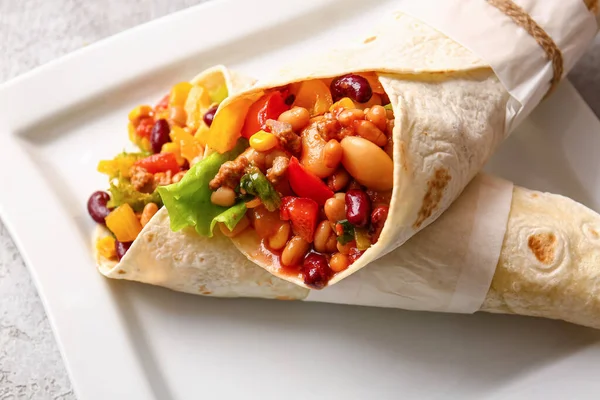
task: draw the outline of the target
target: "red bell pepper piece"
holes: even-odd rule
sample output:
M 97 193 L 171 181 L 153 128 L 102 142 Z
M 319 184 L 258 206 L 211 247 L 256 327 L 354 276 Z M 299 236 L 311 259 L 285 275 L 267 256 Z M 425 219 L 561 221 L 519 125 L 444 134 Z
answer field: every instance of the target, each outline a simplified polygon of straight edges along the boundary
M 138 124 L 136 128 L 136 134 L 138 137 L 143 138 L 150 139 L 151 133 L 155 122 L 153 118 L 151 117 L 144 117 L 140 119 Z
M 159 172 L 163 172 L 170 171 L 174 174 L 180 171 L 180 168 L 177 162 L 176 157 L 174 153 L 166 152 L 168 153 L 162 153 L 154 154 L 148 157 L 139 160 L 134 163 L 134 165 L 141 167 L 145 169 L 150 173 L 154 174 Z
M 274 91 L 263 96 L 249 108 L 242 131 L 242 136 L 249 139 L 252 135 L 261 130 L 268 119 L 272 119 L 277 120 L 280 115 L 285 111 L 289 110 L 290 106 L 285 103 L 284 93 L 278 91 Z
M 292 224 L 292 229 L 294 233 L 310 243 L 313 242 L 318 218 L 319 206 L 313 199 L 288 196 L 282 199 L 282 204 L 280 210 L 280 216 L 281 220 L 290 220 Z
M 307 170 L 301 165 L 296 157 L 291 157 L 288 168 L 288 177 L 291 188 L 298 196 L 309 198 L 315 201 L 320 205 L 325 205 L 326 200 L 334 196 L 334 192 L 318 177 Z

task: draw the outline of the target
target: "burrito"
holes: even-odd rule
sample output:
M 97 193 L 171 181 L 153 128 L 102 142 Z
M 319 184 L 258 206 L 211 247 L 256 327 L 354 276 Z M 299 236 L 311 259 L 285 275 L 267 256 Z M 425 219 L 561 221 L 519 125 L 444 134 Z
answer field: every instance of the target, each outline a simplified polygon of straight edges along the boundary
M 211 237 L 216 226 L 251 260 L 272 274 L 305 288 L 320 289 L 333 285 L 400 246 L 441 215 L 458 196 L 508 135 L 515 119 L 526 116 L 535 100 L 516 110 L 513 98 L 490 65 L 466 47 L 416 18 L 401 12 L 392 12 L 372 34 L 359 42 L 318 56 L 304 57 L 269 79 L 260 81 L 247 90 L 225 100 L 218 109 L 205 141 L 212 154 L 176 184 L 157 189 L 170 216 L 171 228 L 175 231 L 191 226 L 200 235 Z M 217 159 L 226 161 L 216 170 Z
M 325 290 L 309 290 L 274 276 L 239 253 L 228 238 L 218 231 L 210 238 L 198 235 L 192 227 L 173 232 L 169 227 L 169 216 L 166 209 L 161 209 L 144 229 L 119 264 L 96 253 L 100 272 L 109 278 L 130 280 L 166 287 L 173 290 L 198 295 L 222 297 L 248 297 L 272 299 L 315 301 L 433 311 L 448 311 L 447 304 L 452 303 L 457 283 L 454 275 L 463 269 L 464 259 L 457 257 L 465 237 L 461 225 L 475 204 L 476 193 L 491 190 L 489 180 L 494 178 L 481 174 L 469 184 L 464 192 L 439 219 L 398 248 L 342 282 Z M 508 222 L 491 284 L 484 288 L 484 300 L 475 308 L 481 311 L 558 319 L 599 329 L 600 323 L 600 215 L 580 204 L 563 196 L 530 190 L 514 186 Z M 101 237 L 108 234 L 105 228 L 99 226 L 97 234 Z M 426 298 L 420 287 L 430 287 Z
M 192 96 L 192 84 L 176 85 L 160 107 L 134 110 L 130 127 L 142 147 L 146 136 L 154 154 L 123 155 L 108 163 L 109 176 L 117 182 L 109 195 L 101 192 L 90 197 L 91 210 L 99 204 L 98 222 L 104 224 L 95 245 L 100 271 L 108 277 L 136 280 L 188 292 L 224 296 L 247 296 L 312 300 L 438 311 L 471 312 L 481 308 L 502 251 L 513 200 L 512 186 L 490 184 L 485 179 L 466 194 L 464 189 L 519 120 L 525 116 L 547 91 L 552 73 L 547 59 L 527 64 L 535 79 L 526 74 L 519 82 L 534 91 L 530 98 L 507 89 L 507 75 L 446 34 L 408 14 L 393 11 L 375 32 L 358 43 L 298 62 L 269 78 L 238 91 L 229 89 L 227 98 Z M 557 41 L 572 52 L 562 71 L 570 69 L 574 48 L 582 48 L 589 36 L 576 40 L 584 24 L 556 24 L 570 34 Z M 504 200 L 490 209 L 489 220 L 474 212 L 494 204 L 494 196 Z M 522 66 L 510 56 L 503 65 Z M 410 240 L 423 229 L 424 240 Z M 232 72 L 220 70 L 221 82 Z M 460 196 L 453 213 L 446 210 Z M 153 128 L 146 131 L 144 117 Z M 437 218 L 436 229 L 427 229 Z M 477 243 L 475 233 L 484 233 Z
M 112 159 L 99 161 L 97 171 L 109 177 L 109 191 L 96 191 L 89 198 L 87 204 L 88 212 L 94 221 L 110 228 L 112 235 L 99 240 L 95 245 L 107 258 L 118 259 L 123 256 L 142 228 L 163 204 L 157 189 L 160 185 L 168 185 L 179 181 L 190 168 L 203 159 L 205 147 L 198 138 L 207 133 L 217 108 L 225 98 L 252 85 L 255 80 L 220 65 L 216 65 L 200 73 L 190 81 L 176 83 L 171 89 L 155 106 L 140 105 L 131 110 L 128 116 L 128 135 L 134 150 L 121 152 Z

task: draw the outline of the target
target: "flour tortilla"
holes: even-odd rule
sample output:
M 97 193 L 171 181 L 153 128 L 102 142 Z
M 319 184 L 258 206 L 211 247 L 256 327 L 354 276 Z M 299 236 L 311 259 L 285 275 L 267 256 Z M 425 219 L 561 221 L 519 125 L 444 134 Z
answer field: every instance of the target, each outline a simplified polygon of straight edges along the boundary
M 375 71 L 390 99 L 396 116 L 394 133 L 394 186 L 388 219 L 377 243 L 370 248 L 348 269 L 335 275 L 328 284 L 333 285 L 398 247 L 441 215 L 460 194 L 465 187 L 478 172 L 506 136 L 506 109 L 509 95 L 495 75 L 492 69 L 470 51 L 434 29 L 405 14 L 393 12 L 378 30 L 359 44 L 348 48 L 330 52 L 320 57 L 307 57 L 280 71 L 274 79 L 264 82 L 260 81 L 250 89 L 224 101 L 215 117 L 208 145 L 218 151 L 225 151 L 221 139 L 232 130 L 240 130 L 250 104 L 261 96 L 266 89 L 315 78 L 329 78 L 353 72 Z M 252 260 L 273 274 L 306 288 L 302 276 L 282 274 L 278 263 L 259 255 L 256 239 L 247 234 L 234 239 L 236 246 Z
M 170 231 L 167 210 L 162 208 L 146 226 L 120 263 L 104 259 L 96 253 L 100 272 L 109 278 L 132 280 L 193 294 L 220 297 L 246 297 L 295 300 L 304 300 L 316 293 L 330 295 L 313 301 L 440 311 L 447 311 L 445 307 L 455 292 L 454 280 L 461 272 L 463 261 L 453 249 L 463 248 L 461 231 L 468 229 L 468 223 L 456 228 L 457 221 L 468 220 L 471 206 L 467 198 L 469 193 L 487 189 L 481 175 L 470 183 L 465 191 L 442 216 L 403 245 L 329 290 L 312 291 L 274 276 L 250 261 L 236 250 L 232 242 L 218 232 L 210 239 L 197 235 L 191 228 L 176 232 Z M 572 200 L 561 196 L 514 187 L 510 215 L 499 259 L 491 285 L 481 307 L 481 311 L 551 318 L 600 329 L 600 215 Z M 406 290 L 407 285 L 429 286 L 432 299 L 415 298 L 415 290 Z M 357 281 L 363 291 L 371 291 L 368 300 L 354 298 Z M 389 301 L 390 295 L 399 298 L 394 307 Z M 104 228 L 98 227 L 97 236 L 108 234 Z

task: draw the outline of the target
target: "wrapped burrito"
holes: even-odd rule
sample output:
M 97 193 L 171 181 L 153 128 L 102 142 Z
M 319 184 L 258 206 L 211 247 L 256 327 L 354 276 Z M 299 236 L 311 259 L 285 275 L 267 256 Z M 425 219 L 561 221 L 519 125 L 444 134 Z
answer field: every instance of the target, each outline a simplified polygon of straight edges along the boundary
M 512 197 L 511 185 L 475 186 L 476 193 L 487 198 L 454 212 L 458 223 L 435 226 L 434 240 L 425 240 L 414 254 L 409 239 L 442 215 L 449 221 L 446 211 L 520 119 L 524 118 L 570 67 L 596 31 L 595 21 L 581 1 L 571 1 L 562 9 L 565 21 L 555 15 L 557 4 L 530 1 L 542 26 L 555 36 L 554 50 L 566 49 L 562 61 L 548 60 L 546 49 L 536 47 L 536 38 L 521 41 L 524 48 L 535 47 L 489 59 L 472 50 L 483 33 L 462 24 L 464 32 L 443 33 L 454 15 L 427 25 L 417 9 L 390 13 L 378 29 L 356 45 L 336 50 L 319 57 L 310 57 L 243 91 L 225 90 L 231 97 L 217 96 L 207 88 L 221 85 L 181 83 L 156 107 L 137 108 L 130 116 L 132 136 L 146 152 L 121 155 L 100 169 L 116 181 L 110 195 L 100 192 L 90 198 L 91 213 L 98 222 L 105 222 L 110 232 L 95 242 L 101 271 L 108 276 L 137 280 L 191 292 L 228 296 L 278 297 L 442 311 L 474 312 L 482 305 L 502 249 Z M 468 0 L 456 8 L 464 11 L 468 2 L 492 15 L 486 34 L 493 39 L 511 30 L 523 35 L 508 13 L 492 5 Z M 452 244 L 440 258 L 433 256 L 444 239 Z M 229 72 L 222 70 L 217 75 L 226 83 Z
M 194 227 L 198 234 L 210 237 L 217 224 L 243 254 L 269 272 L 305 288 L 321 289 L 336 283 L 397 248 L 443 213 L 484 165 L 510 131 L 538 103 L 556 77 L 551 74 L 546 82 L 543 78 L 555 61 L 549 62 L 542 47 L 530 53 L 512 52 L 490 62 L 438 29 L 404 12 L 390 12 L 370 35 L 354 44 L 315 56 L 307 56 L 221 103 L 208 134 L 202 138 L 214 154 L 192 169 L 181 182 L 158 190 L 170 216 L 172 230 Z M 569 49 L 560 65 L 559 80 L 578 53 L 568 46 L 585 47 L 596 27 L 593 16 L 579 0 L 566 7 L 565 16 L 573 14 L 582 25 L 556 21 L 562 29 L 555 33 L 558 45 Z M 504 33 L 503 19 L 511 20 L 503 11 L 484 1 L 475 3 L 498 24 L 497 31 L 486 26 L 487 37 Z M 477 24 L 471 32 L 458 34 L 466 43 L 480 36 Z M 544 3 L 532 1 L 531 9 L 545 9 Z M 441 17 L 440 26 L 452 20 L 452 15 Z M 215 171 L 216 159 L 226 161 Z M 415 14 L 421 11 L 415 6 L 406 8 Z M 525 66 L 514 78 L 512 71 Z M 554 12 L 557 5 L 548 5 L 548 11 Z
M 471 210 L 484 198 L 496 195 L 501 180 L 480 174 L 441 217 L 403 245 L 342 282 L 324 290 L 309 290 L 274 276 L 251 262 L 237 251 L 229 239 L 218 232 L 211 238 L 202 237 L 189 227 L 174 233 L 169 227 L 169 215 L 163 207 L 145 228 L 119 264 L 97 254 L 100 272 L 110 278 L 133 280 L 198 295 L 225 297 L 249 297 L 327 302 L 432 311 L 452 311 L 452 304 L 461 301 L 457 286 L 464 285 L 464 279 L 475 279 L 476 271 L 469 271 L 465 245 L 472 242 L 473 236 L 486 235 L 472 230 Z M 600 329 L 600 267 L 600 215 L 570 199 L 557 195 L 529 190 L 514 186 L 508 221 L 491 284 L 481 287 L 482 297 L 473 310 L 559 319 Z M 100 226 L 97 233 L 102 236 L 108 233 Z M 491 222 L 487 229 L 494 230 Z

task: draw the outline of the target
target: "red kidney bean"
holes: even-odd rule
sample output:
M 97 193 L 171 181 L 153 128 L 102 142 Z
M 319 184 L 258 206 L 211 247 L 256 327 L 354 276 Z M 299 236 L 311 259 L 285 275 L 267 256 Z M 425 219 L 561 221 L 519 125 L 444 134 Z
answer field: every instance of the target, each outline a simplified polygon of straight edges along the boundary
M 353 74 L 349 74 L 336 78 L 331 82 L 330 89 L 334 102 L 339 100 L 344 97 L 348 97 L 360 103 L 367 103 L 371 98 L 373 93 L 370 85 L 367 79 L 359 75 Z
M 369 197 L 364 191 L 356 189 L 347 190 L 345 197 L 346 211 L 346 219 L 352 224 L 359 227 L 363 227 L 368 224 L 371 211 L 371 205 Z
M 129 249 L 132 243 L 133 242 L 121 242 L 117 240 L 115 240 L 115 248 L 119 262 Z
M 210 127 L 213 121 L 215 115 L 218 108 L 218 105 L 214 105 L 204 114 L 203 119 L 203 120 L 206 124 L 206 125 Z
M 333 274 L 333 272 L 329 266 L 327 259 L 323 254 L 312 252 L 305 256 L 303 263 L 303 267 L 302 271 L 304 278 L 304 283 L 309 286 L 316 289 L 321 289 L 326 286 L 330 278 Z
M 354 263 L 359 257 L 363 255 L 365 251 L 358 250 L 357 248 L 351 248 L 348 255 L 349 263 L 350 265 Z
M 171 141 L 169 134 L 170 132 L 170 128 L 167 120 L 163 119 L 159 119 L 154 123 L 151 134 L 150 139 L 152 149 L 154 153 L 160 153 L 163 145 Z
M 97 191 L 92 194 L 88 200 L 87 204 L 87 208 L 88 212 L 92 219 L 98 223 L 105 224 L 105 220 L 106 216 L 110 213 L 110 209 L 107 207 L 107 203 L 110 199 L 110 195 L 106 192 L 102 191 Z
M 372 243 L 376 243 L 378 240 L 380 235 L 383 228 L 389 212 L 389 206 L 381 205 L 376 207 L 371 214 L 371 234 L 372 232 L 371 239 Z

